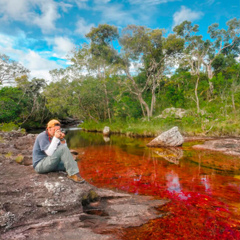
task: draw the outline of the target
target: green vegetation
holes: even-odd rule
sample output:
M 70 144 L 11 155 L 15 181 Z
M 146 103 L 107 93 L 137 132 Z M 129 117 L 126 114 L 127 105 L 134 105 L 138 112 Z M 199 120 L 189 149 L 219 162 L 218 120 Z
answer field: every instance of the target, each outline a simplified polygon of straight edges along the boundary
M 24 156 L 20 154 L 15 158 L 15 160 L 16 162 L 20 164 L 21 164 L 24 158 Z
M 181 119 L 176 119 L 172 117 L 162 118 L 155 118 L 148 122 L 147 119 L 132 120 L 128 120 L 124 122 L 122 120 L 118 120 L 111 123 L 109 121 L 97 123 L 93 121 L 88 121 L 80 125 L 85 130 L 102 132 L 105 126 L 110 126 L 111 132 L 124 134 L 130 136 L 156 136 L 164 131 L 168 130 L 174 126 L 178 126 L 181 133 L 186 136 L 240 136 L 240 126 L 239 128 L 240 118 L 237 118 L 233 115 L 226 118 L 220 118 L 213 119 L 200 116 L 194 115 L 190 115 L 186 116 Z
M 7 158 L 11 158 L 12 156 L 12 152 L 7 152 L 9 153 L 5 154 L 6 159 Z
M 44 79 L 34 79 L 30 81 L 26 75 L 21 75 L 16 79 L 17 88 L 0 88 L 0 123 L 13 123 L 23 127 L 40 127 L 52 117 L 61 119 L 67 117 L 73 117 L 84 121 L 82 127 L 88 130 L 95 130 L 102 131 L 103 127 L 109 125 L 112 131 L 129 135 L 155 135 L 173 126 L 177 125 L 182 133 L 189 135 L 239 135 L 240 116 L 240 65 L 239 61 L 240 47 L 240 19 L 233 18 L 226 23 L 226 29 L 220 29 L 218 24 L 211 24 L 208 29 L 209 39 L 204 39 L 198 32 L 199 27 L 186 20 L 174 28 L 174 33 L 167 36 L 164 29 L 151 29 L 143 26 L 129 25 L 119 33 L 117 27 L 104 24 L 92 28 L 86 36 L 90 41 L 76 48 L 70 60 L 72 64 L 65 69 L 55 69 L 50 72 L 53 80 L 49 85 Z M 167 108 L 181 108 L 188 111 L 181 119 L 175 117 L 170 114 L 164 118 L 157 117 Z M 13 68 L 6 57 L 1 59 Z M 121 46 L 118 50 L 115 46 Z
M 4 123 L 0 124 L 0 131 L 7 132 L 14 130 L 18 130 L 19 128 L 19 126 L 18 125 L 13 123 L 14 122 L 10 122 L 8 123 Z

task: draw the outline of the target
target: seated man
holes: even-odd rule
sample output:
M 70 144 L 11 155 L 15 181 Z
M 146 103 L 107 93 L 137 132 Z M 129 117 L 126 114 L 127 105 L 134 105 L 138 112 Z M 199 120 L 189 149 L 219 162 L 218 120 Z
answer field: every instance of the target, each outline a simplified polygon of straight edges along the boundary
M 36 139 L 33 149 L 33 166 L 36 172 L 41 173 L 46 173 L 56 171 L 66 171 L 68 174 L 68 178 L 74 181 L 79 183 L 83 183 L 84 179 L 80 176 L 78 166 L 71 154 L 64 138 L 65 134 L 61 132 L 60 127 L 60 122 L 54 119 L 48 122 L 46 131 L 39 134 Z

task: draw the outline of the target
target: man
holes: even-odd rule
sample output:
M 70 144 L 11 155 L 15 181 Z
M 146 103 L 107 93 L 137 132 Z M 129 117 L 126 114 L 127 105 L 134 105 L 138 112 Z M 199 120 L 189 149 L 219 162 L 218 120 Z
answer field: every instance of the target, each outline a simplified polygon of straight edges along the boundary
M 41 173 L 46 173 L 56 171 L 66 171 L 68 174 L 68 178 L 75 182 L 82 183 L 86 181 L 80 176 L 79 171 L 77 164 L 73 158 L 71 154 L 64 138 L 65 134 L 61 132 L 60 128 L 61 126 L 58 120 L 54 119 L 48 122 L 46 131 L 39 134 L 36 139 L 33 149 L 33 166 L 36 172 Z

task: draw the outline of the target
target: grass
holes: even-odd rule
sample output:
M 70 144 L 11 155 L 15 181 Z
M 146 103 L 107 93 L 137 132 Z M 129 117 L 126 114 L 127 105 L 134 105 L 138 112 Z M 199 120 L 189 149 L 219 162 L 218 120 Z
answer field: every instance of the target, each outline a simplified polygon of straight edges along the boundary
M 18 163 L 22 163 L 24 156 L 22 155 L 18 155 L 15 159 L 16 162 Z
M 7 158 L 11 158 L 12 157 L 12 153 L 11 152 L 7 152 L 9 153 L 5 154 L 6 159 Z
M 18 125 L 14 123 L 10 122 L 11 123 L 1 123 L 0 126 L 0 131 L 5 132 L 9 132 L 15 130 L 19 130 L 23 133 L 27 132 L 26 131 L 24 128 L 20 128 L 19 125 Z
M 19 126 L 11 122 L 9 123 L 4 123 L 0 124 L 0 131 L 7 132 L 9 132 L 13 130 L 17 130 L 19 127 Z
M 236 137 L 240 136 L 240 119 L 239 114 L 237 116 L 233 115 L 222 116 L 214 117 L 190 115 L 186 116 L 181 119 L 177 119 L 170 117 L 164 119 L 160 118 L 153 118 L 149 121 L 144 119 L 134 120 L 117 120 L 111 123 L 107 121 L 97 123 L 93 121 L 89 121 L 85 122 L 80 126 L 85 130 L 90 131 L 97 131 L 102 132 L 105 126 L 109 126 L 111 131 L 111 132 L 124 134 L 128 136 L 143 136 L 147 137 L 151 136 L 156 136 L 165 131 L 175 126 L 178 126 L 180 132 L 185 136 L 229 136 Z

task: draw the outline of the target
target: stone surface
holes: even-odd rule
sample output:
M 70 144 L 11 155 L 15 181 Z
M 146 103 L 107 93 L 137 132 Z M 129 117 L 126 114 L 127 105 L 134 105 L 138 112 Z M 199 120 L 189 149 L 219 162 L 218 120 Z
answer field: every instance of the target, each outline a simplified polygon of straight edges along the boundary
M 160 213 L 155 209 L 169 201 L 165 200 L 155 200 L 149 197 L 139 196 L 102 189 L 97 188 L 87 182 L 83 184 L 75 183 L 66 177 L 66 173 L 62 172 L 54 172 L 46 174 L 37 174 L 31 166 L 26 166 L 16 163 L 15 156 L 6 156 L 0 153 L 0 239 L 8 240 L 17 239 L 25 240 L 26 239 L 56 239 L 61 240 L 70 239 L 74 240 L 85 239 L 97 240 L 114 239 L 118 239 L 114 233 L 115 229 L 120 229 L 124 227 L 130 227 L 139 226 L 147 222 L 151 219 L 161 217 Z M 0 136 L 4 136 L 4 147 L 15 145 L 18 154 L 31 150 L 24 150 L 23 145 L 28 149 L 32 148 L 31 144 L 36 136 L 26 136 L 15 134 L 8 135 L 0 132 Z M 21 155 L 25 159 L 25 155 Z M 112 233 L 108 232 L 112 229 Z
M 103 135 L 105 136 L 109 136 L 110 134 L 110 128 L 111 127 L 105 126 L 103 130 Z
M 147 144 L 148 147 L 175 147 L 183 145 L 184 139 L 181 134 L 178 130 L 178 126 L 177 128 L 176 126 L 171 129 L 165 132 L 164 132 Z
M 194 149 L 205 150 L 209 150 L 222 152 L 226 154 L 231 155 L 240 156 L 240 139 L 219 139 L 215 140 L 212 140 L 204 142 L 202 145 L 194 145 L 193 147 Z

